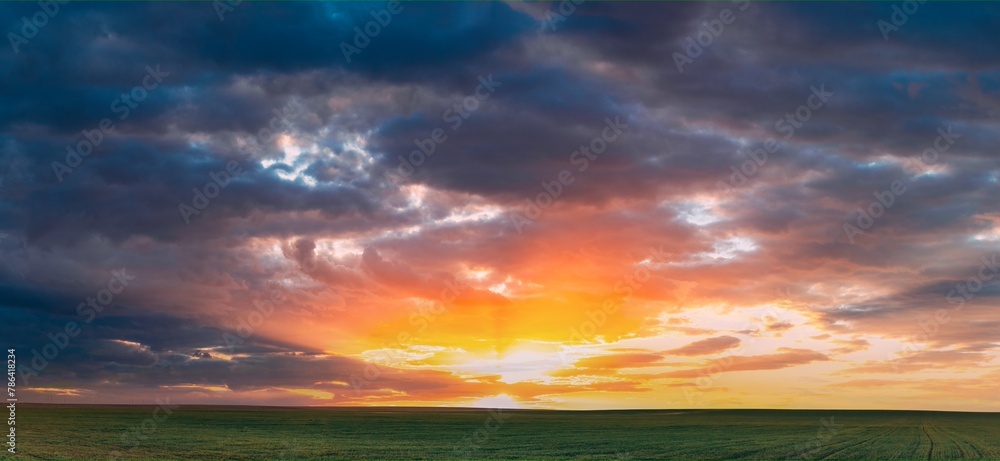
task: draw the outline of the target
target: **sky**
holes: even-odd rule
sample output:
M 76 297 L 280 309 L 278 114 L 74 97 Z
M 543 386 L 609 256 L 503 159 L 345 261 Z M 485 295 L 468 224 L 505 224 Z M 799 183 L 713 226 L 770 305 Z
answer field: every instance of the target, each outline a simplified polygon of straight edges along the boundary
M 22 401 L 77 403 L 173 402 L 194 404 L 455 406 L 578 409 L 629 408 L 863 408 L 998 411 L 1000 301 L 1000 156 L 1000 5 L 991 3 L 573 2 L 546 3 L 18 3 L 0 4 L 8 44 L 0 52 L 0 346 L 15 349 Z

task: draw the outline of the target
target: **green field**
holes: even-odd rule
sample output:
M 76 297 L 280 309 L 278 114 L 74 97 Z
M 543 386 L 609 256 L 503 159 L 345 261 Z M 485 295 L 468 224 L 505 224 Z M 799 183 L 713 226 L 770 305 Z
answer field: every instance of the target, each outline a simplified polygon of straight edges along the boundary
M 154 407 L 128 406 L 32 406 L 17 407 L 18 454 L 12 459 L 272 460 L 341 459 L 693 459 L 898 459 L 915 460 L 1000 459 L 1000 413 L 967 413 L 888 411 L 779 411 L 765 410 L 559 411 L 505 410 L 493 416 L 486 410 L 462 409 L 387 409 L 216 407 L 183 406 L 153 418 Z

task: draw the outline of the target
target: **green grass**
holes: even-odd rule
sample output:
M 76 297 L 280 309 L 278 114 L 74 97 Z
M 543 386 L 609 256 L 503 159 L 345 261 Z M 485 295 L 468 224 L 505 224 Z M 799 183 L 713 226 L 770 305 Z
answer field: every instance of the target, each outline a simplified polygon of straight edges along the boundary
M 410 409 L 203 407 L 181 407 L 158 423 L 152 424 L 153 407 L 125 406 L 32 406 L 18 406 L 18 454 L 12 459 L 102 459 L 171 460 L 454 459 L 768 459 L 917 460 L 1000 459 L 1000 414 L 890 411 L 811 411 L 734 410 L 592 411 L 584 412 L 503 410 L 503 424 L 491 423 L 495 431 L 486 431 L 487 410 Z M 473 448 L 466 441 L 473 437 L 480 438 Z M 137 436 L 129 428 L 140 428 Z

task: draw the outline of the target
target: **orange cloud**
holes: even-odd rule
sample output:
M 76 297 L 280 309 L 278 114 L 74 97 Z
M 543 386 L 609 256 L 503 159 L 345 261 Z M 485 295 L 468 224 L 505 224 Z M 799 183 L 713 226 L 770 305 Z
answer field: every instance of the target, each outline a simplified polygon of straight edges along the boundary
M 691 356 L 706 355 L 721 352 L 738 346 L 740 343 L 740 339 L 730 336 L 721 336 L 710 338 L 694 342 L 682 347 L 667 351 L 664 353 L 670 355 Z
M 727 372 L 765 370 L 772 370 L 802 365 L 818 361 L 824 361 L 831 360 L 826 355 L 813 351 L 799 349 L 781 348 L 779 353 L 755 356 L 735 356 L 722 358 L 711 365 L 707 364 L 701 368 L 675 371 L 662 373 L 656 376 L 666 378 L 696 378 L 708 375 Z

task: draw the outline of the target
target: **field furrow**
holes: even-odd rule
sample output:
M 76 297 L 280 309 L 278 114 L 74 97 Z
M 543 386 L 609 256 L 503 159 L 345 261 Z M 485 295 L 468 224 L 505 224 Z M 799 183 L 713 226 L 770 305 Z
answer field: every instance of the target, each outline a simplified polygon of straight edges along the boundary
M 859 441 L 851 441 L 847 443 L 842 447 L 838 447 L 833 451 L 813 459 L 829 460 L 836 459 L 856 459 L 857 457 L 855 448 L 864 445 L 868 444 L 873 441 L 880 438 L 889 436 L 898 428 L 887 428 L 879 427 L 876 434 L 872 436 Z M 847 455 L 845 456 L 837 456 L 839 455 Z
M 150 423 L 153 408 L 124 406 L 62 407 L 27 405 L 19 411 L 18 453 L 10 459 L 107 460 L 368 460 L 419 459 L 436 460 L 693 460 L 726 459 L 770 460 L 787 459 L 820 460 L 1000 460 L 1000 414 L 887 411 L 770 411 L 766 410 L 646 411 L 591 411 L 503 410 L 499 413 L 474 409 L 257 408 L 179 407 L 167 418 Z

